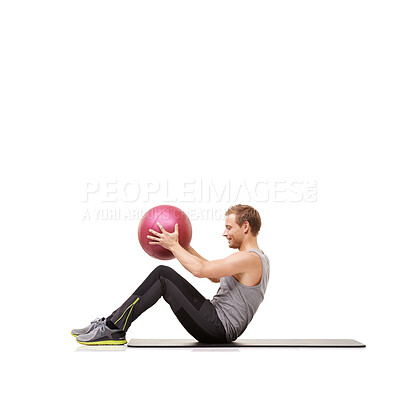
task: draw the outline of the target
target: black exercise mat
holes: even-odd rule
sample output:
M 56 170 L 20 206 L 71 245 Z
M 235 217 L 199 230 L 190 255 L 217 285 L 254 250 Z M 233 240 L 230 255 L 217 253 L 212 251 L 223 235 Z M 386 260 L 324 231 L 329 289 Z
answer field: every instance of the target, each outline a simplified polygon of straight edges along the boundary
M 225 344 L 211 343 L 213 344 L 200 343 L 191 339 L 131 339 L 128 344 L 128 347 L 149 347 L 153 348 L 162 347 L 241 347 L 348 347 L 366 347 L 365 345 L 357 341 L 350 339 L 239 339 L 229 344 Z

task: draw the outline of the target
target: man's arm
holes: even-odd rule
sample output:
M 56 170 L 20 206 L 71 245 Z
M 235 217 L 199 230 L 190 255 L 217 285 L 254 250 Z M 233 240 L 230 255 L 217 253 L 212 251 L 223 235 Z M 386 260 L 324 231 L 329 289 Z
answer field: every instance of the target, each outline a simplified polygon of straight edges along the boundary
M 155 245 L 160 245 L 172 252 L 173 254 L 184 267 L 195 276 L 200 278 L 205 277 L 211 279 L 218 279 L 222 277 L 228 276 L 248 271 L 249 269 L 253 267 L 255 258 L 248 252 L 240 251 L 220 260 L 210 261 L 206 261 L 192 254 L 191 254 L 180 245 L 178 239 L 178 224 L 175 225 L 175 231 L 170 233 L 165 230 L 159 222 L 156 222 L 162 233 L 157 232 L 149 228 L 149 232 L 156 236 L 147 235 L 147 237 L 152 240 L 148 244 Z
M 195 256 L 204 261 L 208 261 L 208 260 L 201 256 L 189 245 L 186 249 L 189 253 Z M 215 283 L 219 283 L 220 282 L 220 278 L 207 278 L 211 281 Z
M 186 249 L 189 253 L 199 258 L 204 261 L 208 261 L 208 260 L 201 256 L 189 245 Z
M 183 266 L 198 278 L 219 279 L 222 277 L 228 276 L 247 271 L 253 267 L 255 260 L 249 252 L 240 251 L 229 256 L 223 259 L 212 261 L 204 261 L 186 251 L 178 242 L 175 242 L 169 249 Z

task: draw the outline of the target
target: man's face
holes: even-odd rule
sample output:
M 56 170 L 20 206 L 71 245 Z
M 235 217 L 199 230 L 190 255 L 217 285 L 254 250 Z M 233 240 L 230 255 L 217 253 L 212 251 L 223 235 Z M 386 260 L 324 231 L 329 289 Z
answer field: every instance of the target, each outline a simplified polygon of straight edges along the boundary
M 225 230 L 223 234 L 223 236 L 227 238 L 229 247 L 232 248 L 239 248 L 242 243 L 244 238 L 244 234 L 243 230 L 244 224 L 241 228 L 236 222 L 236 214 L 229 214 L 225 219 Z

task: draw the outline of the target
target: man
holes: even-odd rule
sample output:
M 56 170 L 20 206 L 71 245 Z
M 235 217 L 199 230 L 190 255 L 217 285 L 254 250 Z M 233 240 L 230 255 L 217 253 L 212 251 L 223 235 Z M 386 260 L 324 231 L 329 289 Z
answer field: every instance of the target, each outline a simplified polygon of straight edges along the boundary
M 202 257 L 191 246 L 185 249 L 178 243 L 179 229 L 177 224 L 173 233 L 168 232 L 158 223 L 161 233 L 150 229 L 148 237 L 151 245 L 160 245 L 171 251 L 181 264 L 196 277 L 209 279 L 213 282 L 221 282 L 217 293 L 212 300 L 205 299 L 188 281 L 171 268 L 163 265 L 156 267 L 145 280 L 126 301 L 108 317 L 94 320 L 90 325 L 82 329 L 75 329 L 71 332 L 79 343 L 87 345 L 126 344 L 125 334 L 132 322 L 163 296 L 180 322 L 191 335 L 201 343 L 228 343 L 237 339 L 248 326 L 264 297 L 269 277 L 269 259 L 260 249 L 257 242 L 257 236 L 261 226 L 260 215 L 253 207 L 239 204 L 228 209 L 225 215 L 225 229 L 222 235 L 227 238 L 229 247 L 240 250 L 224 259 L 209 261 Z

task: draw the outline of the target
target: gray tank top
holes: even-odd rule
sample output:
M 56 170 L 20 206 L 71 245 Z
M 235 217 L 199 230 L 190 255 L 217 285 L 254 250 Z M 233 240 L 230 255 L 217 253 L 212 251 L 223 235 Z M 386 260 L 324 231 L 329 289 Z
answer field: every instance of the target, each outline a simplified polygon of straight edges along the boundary
M 220 286 L 217 293 L 211 301 L 214 306 L 219 317 L 226 331 L 226 337 L 228 341 L 234 341 L 244 332 L 264 298 L 265 293 L 269 279 L 269 274 L 270 270 L 268 257 L 262 252 L 256 249 L 247 250 L 256 253 L 260 256 L 262 263 L 262 277 L 260 283 L 255 286 L 245 286 L 238 281 L 233 276 L 221 277 L 220 282 Z

